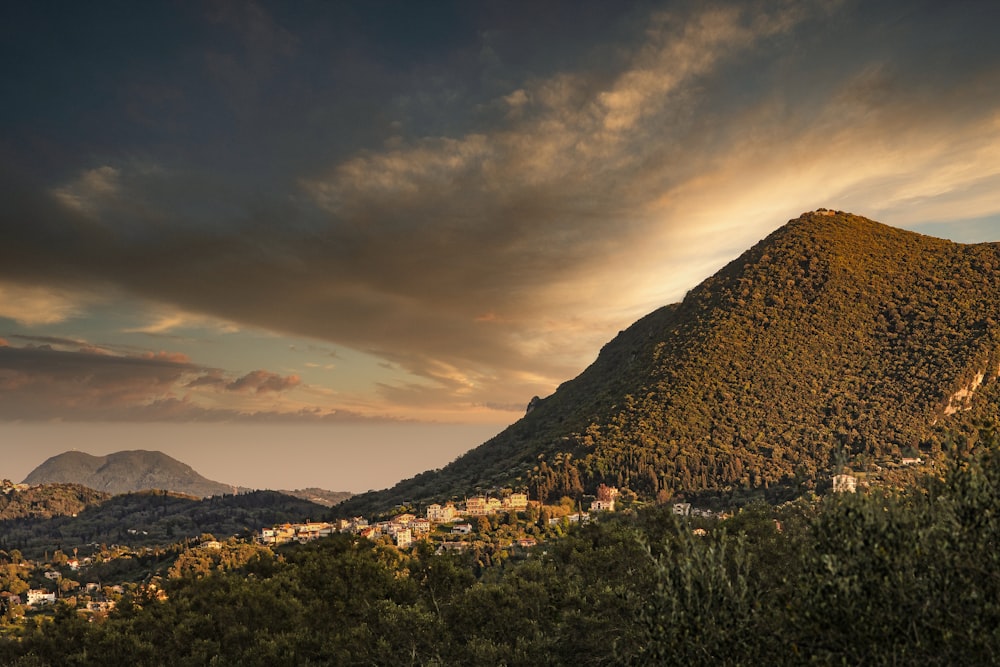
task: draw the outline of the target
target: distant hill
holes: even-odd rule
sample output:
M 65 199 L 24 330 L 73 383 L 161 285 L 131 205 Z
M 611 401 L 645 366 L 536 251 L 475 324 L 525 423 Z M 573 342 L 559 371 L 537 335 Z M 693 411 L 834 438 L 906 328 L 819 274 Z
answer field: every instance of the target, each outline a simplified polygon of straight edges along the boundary
M 80 451 L 69 451 L 50 458 L 33 470 L 23 481 L 28 484 L 73 483 L 111 494 L 120 494 L 152 489 L 171 491 L 198 497 L 205 497 L 234 493 L 234 487 L 207 479 L 199 474 L 189 466 L 159 451 L 132 450 L 118 452 L 104 456 L 94 456 Z
M 38 518 L 45 519 L 57 516 L 74 515 L 89 507 L 97 505 L 107 500 L 110 495 L 76 484 L 48 484 L 21 489 L 10 486 L 0 487 L 0 521 L 27 518 Z
M 48 519 L 30 518 L 0 522 L 0 548 L 19 548 L 27 557 L 38 557 L 54 548 L 69 549 L 96 544 L 116 544 L 134 547 L 167 545 L 209 533 L 221 539 L 234 535 L 242 535 L 274 524 L 322 519 L 328 511 L 326 507 L 272 491 L 257 491 L 238 495 L 218 496 L 203 499 L 162 491 L 145 491 L 114 496 L 71 515 L 56 516 Z
M 403 503 L 416 504 L 509 486 L 529 489 L 533 498 L 550 499 L 593 491 L 600 482 L 632 490 L 641 497 L 662 499 L 705 492 L 729 496 L 758 493 L 794 495 L 816 487 L 842 467 L 873 474 L 904 458 L 940 459 L 957 448 L 974 446 L 978 423 L 1000 418 L 1000 243 L 964 245 L 901 230 L 850 214 L 820 209 L 790 221 L 688 293 L 682 302 L 665 306 L 634 323 L 606 345 L 592 365 L 547 398 L 535 401 L 523 419 L 442 469 L 421 474 L 384 491 L 358 495 L 335 508 L 338 513 L 370 512 Z
M 279 490 L 278 492 L 286 495 L 295 497 L 309 501 L 327 507 L 331 507 L 350 498 L 353 494 L 349 492 L 345 492 L 331 491 L 319 488 L 311 487 L 310 488 L 291 490 Z

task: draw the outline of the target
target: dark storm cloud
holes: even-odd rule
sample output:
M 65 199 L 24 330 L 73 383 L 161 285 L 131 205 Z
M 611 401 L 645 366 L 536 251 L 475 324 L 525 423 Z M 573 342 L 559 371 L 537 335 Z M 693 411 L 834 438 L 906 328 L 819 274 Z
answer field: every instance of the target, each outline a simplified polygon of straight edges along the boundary
M 96 420 L 174 419 L 221 420 L 256 414 L 205 403 L 204 397 L 185 392 L 185 388 L 210 383 L 198 382 L 205 378 L 218 379 L 222 384 L 221 389 L 230 391 L 281 392 L 301 384 L 297 376 L 284 376 L 261 370 L 229 380 L 219 369 L 208 369 L 192 363 L 182 353 L 148 352 L 140 356 L 122 356 L 89 351 L 85 344 L 80 350 L 55 350 L 50 345 L 14 347 L 0 340 L 0 419 L 73 419 Z M 71 341 L 50 339 L 62 346 Z
M 427 381 L 379 387 L 382 396 L 405 406 L 459 399 L 477 405 L 514 402 L 577 372 L 601 343 L 654 300 L 689 286 L 692 256 L 709 266 L 784 221 L 786 207 L 838 204 L 817 195 L 902 213 L 978 191 L 956 205 L 957 216 L 985 215 L 998 182 L 998 47 L 981 13 L 934 4 L 792 2 L 639 3 L 614 11 L 606 3 L 443 5 L 394 4 L 382 13 L 366 3 L 298 6 L 226 3 L 169 17 L 162 58 L 132 39 L 96 52 L 80 66 L 83 78 L 111 90 L 122 107 L 92 97 L 80 119 L 52 111 L 32 118 L 44 100 L 31 98 L 17 112 L 3 111 L 14 132 L 0 146 L 6 169 L 0 176 L 0 281 L 100 289 L 104 285 L 181 310 L 332 342 L 378 355 Z M 188 387 L 226 386 L 261 393 L 289 381 L 262 376 L 224 380 L 205 374 L 188 379 Z M 663 285 L 651 285 L 668 259 L 685 275 Z M 156 75 L 150 78 L 122 63 L 132 53 Z M 51 169 L 54 155 L 75 168 Z M 53 147 L 45 155 L 31 149 L 48 141 Z M 68 103 L 52 92 L 48 103 Z

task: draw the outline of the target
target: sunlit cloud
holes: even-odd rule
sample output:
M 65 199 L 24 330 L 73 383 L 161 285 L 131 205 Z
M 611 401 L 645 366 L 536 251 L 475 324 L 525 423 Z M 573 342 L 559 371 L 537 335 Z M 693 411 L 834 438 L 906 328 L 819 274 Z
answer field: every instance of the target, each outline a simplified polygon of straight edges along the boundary
M 59 323 L 77 316 L 84 312 L 85 308 L 96 301 L 93 296 L 76 294 L 68 290 L 0 282 L 0 317 L 7 318 L 26 326 L 33 326 Z
M 124 333 L 141 333 L 151 335 L 163 335 L 185 329 L 197 329 L 210 330 L 221 333 L 235 333 L 240 330 L 237 324 L 216 318 L 193 314 L 176 310 L 155 309 L 147 318 L 147 322 L 141 325 L 124 329 Z
M 127 317 L 118 317 L 116 335 L 144 335 L 196 346 L 225 332 L 234 345 L 272 336 L 291 357 L 247 362 L 227 371 L 176 357 L 178 374 L 136 403 L 170 414 L 336 414 L 482 419 L 516 415 L 532 395 L 544 395 L 585 367 L 614 334 L 651 310 L 674 300 L 789 218 L 819 207 L 847 210 L 909 229 L 1000 214 L 1000 69 L 985 24 L 951 8 L 937 10 L 953 27 L 943 31 L 918 9 L 903 13 L 875 2 L 721 2 L 639 4 L 566 58 L 548 61 L 558 43 L 523 61 L 487 28 L 478 34 L 475 53 L 440 50 L 419 65 L 393 69 L 359 44 L 316 70 L 309 32 L 259 5 L 222 5 L 199 18 L 229 38 L 195 46 L 179 62 L 198 62 L 203 101 L 178 93 L 156 129 L 172 139 L 77 157 L 46 185 L 26 181 L 15 166 L 0 175 L 0 193 L 8 204 L 0 214 L 0 315 L 27 327 L 65 325 L 96 312 L 78 291 L 112 289 Z M 337 124 L 345 108 L 322 92 L 339 79 L 373 118 Z M 142 357 L 142 351 L 104 344 L 55 351 Z M 188 90 L 181 79 L 162 84 Z

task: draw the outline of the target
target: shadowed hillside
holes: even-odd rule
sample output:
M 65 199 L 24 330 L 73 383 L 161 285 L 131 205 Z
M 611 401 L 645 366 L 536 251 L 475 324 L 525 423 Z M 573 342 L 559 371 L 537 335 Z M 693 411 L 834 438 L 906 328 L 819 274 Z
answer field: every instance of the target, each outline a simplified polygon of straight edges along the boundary
M 383 492 L 358 496 L 337 507 L 339 513 L 383 509 L 402 502 L 422 502 L 503 486 L 527 487 L 536 499 L 590 492 L 603 481 L 651 498 L 706 491 L 723 494 L 778 488 L 787 496 L 809 488 L 843 465 L 862 471 L 901 456 L 935 458 L 957 444 L 945 432 L 974 435 L 977 419 L 997 417 L 1000 364 L 1000 243 L 964 245 L 896 229 L 850 214 L 821 210 L 790 221 L 691 291 L 681 303 L 666 306 L 642 318 L 607 344 L 589 369 L 535 405 L 523 419 L 443 469 L 424 473 Z
M 273 491 L 257 491 L 238 495 L 218 496 L 203 499 L 162 491 L 147 491 L 106 497 L 71 515 L 25 518 L 0 522 L 0 549 L 18 548 L 27 556 L 37 558 L 55 546 L 65 550 L 97 544 L 117 544 L 132 547 L 163 546 L 210 533 L 222 538 L 234 535 L 244 536 L 265 526 L 320 518 L 328 510 L 324 506 Z

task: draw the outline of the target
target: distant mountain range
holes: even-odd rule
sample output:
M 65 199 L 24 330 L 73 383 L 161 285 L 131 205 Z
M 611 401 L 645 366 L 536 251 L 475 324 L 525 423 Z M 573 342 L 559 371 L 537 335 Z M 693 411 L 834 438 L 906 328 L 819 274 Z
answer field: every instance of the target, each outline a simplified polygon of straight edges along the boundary
M 705 493 L 730 496 L 759 493 L 793 496 L 821 485 L 837 469 L 874 472 L 902 459 L 942 460 L 955 450 L 974 446 L 980 424 L 1000 421 L 1000 243 L 963 245 L 893 228 L 859 216 L 821 209 L 790 221 L 688 293 L 682 302 L 662 307 L 633 324 L 608 343 L 591 366 L 546 398 L 532 401 L 528 414 L 497 436 L 438 471 L 422 473 L 387 490 L 359 495 L 335 508 L 341 514 L 370 512 L 508 487 L 526 488 L 536 500 L 591 493 L 603 482 L 651 499 Z
M 110 495 L 114 495 L 151 490 L 162 490 L 201 498 L 238 493 L 246 493 L 252 490 L 206 479 L 189 466 L 159 451 L 134 450 L 117 452 L 103 456 L 96 456 L 73 450 L 50 458 L 37 467 L 25 479 L 23 483 L 33 485 L 70 484 L 79 485 Z M 281 494 L 299 498 L 328 508 L 350 497 L 352 493 L 314 488 L 276 491 Z

